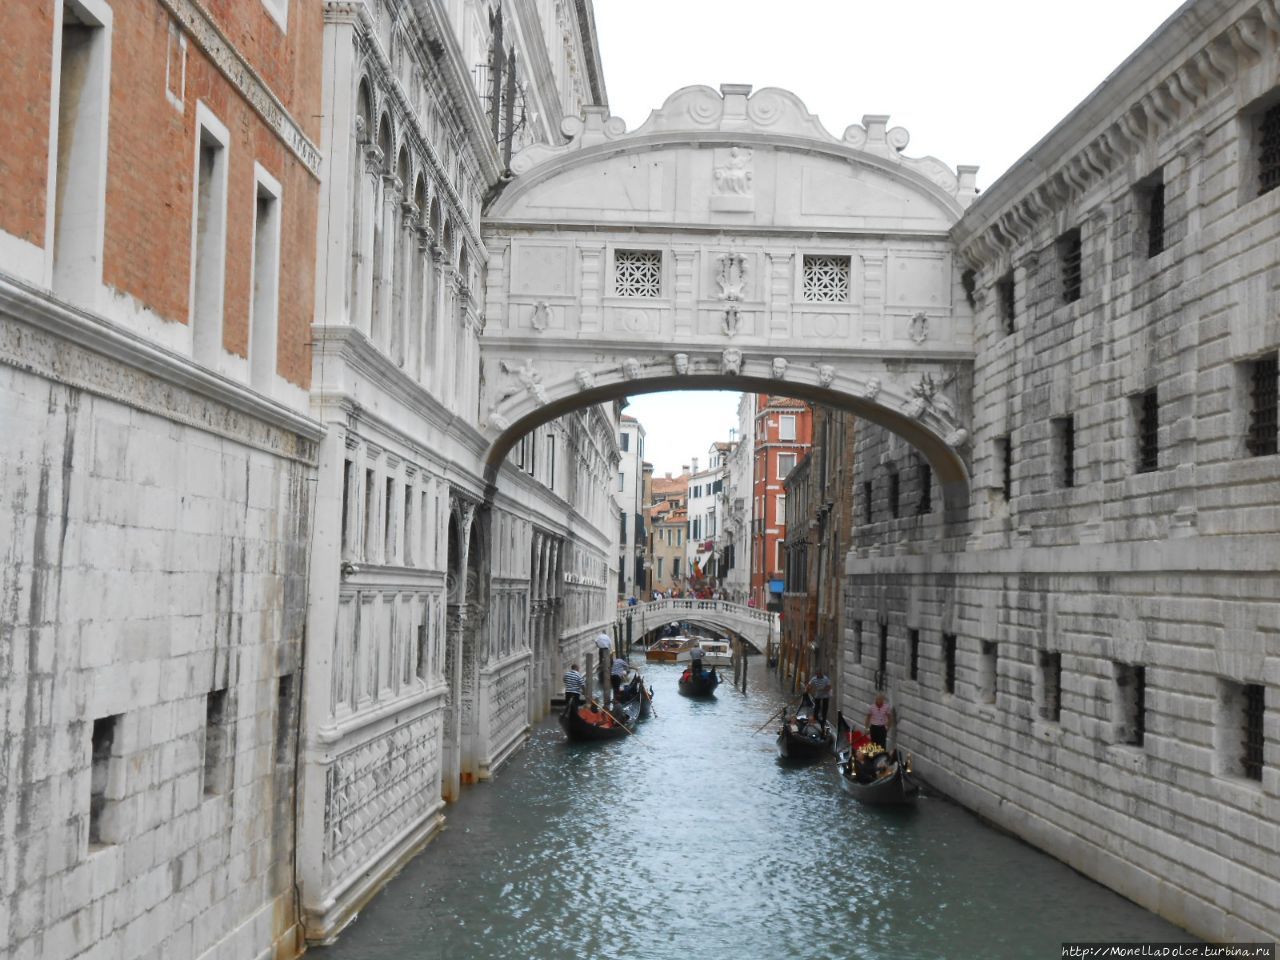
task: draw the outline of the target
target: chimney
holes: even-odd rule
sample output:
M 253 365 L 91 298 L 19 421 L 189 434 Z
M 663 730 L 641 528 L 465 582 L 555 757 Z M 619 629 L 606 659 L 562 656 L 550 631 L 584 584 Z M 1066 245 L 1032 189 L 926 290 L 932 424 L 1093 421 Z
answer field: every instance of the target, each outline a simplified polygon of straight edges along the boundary
M 692 459 L 692 471 L 697 474 L 698 470 L 698 460 L 696 457 Z
M 673 475 L 669 471 L 665 473 L 665 479 L 667 480 L 671 480 Z
M 688 464 L 684 464 L 686 465 L 682 465 L 682 473 L 687 475 L 690 469 Z

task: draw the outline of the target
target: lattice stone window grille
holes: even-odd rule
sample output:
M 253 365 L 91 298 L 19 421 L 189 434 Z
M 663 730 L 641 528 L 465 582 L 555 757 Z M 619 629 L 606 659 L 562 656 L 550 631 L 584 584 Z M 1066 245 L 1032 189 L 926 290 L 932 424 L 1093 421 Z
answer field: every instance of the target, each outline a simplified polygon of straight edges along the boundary
M 617 296 L 632 298 L 658 298 L 661 294 L 662 256 L 660 251 L 642 250 L 614 250 L 614 291 Z
M 843 303 L 849 301 L 850 283 L 850 258 L 845 256 L 805 255 L 803 259 L 803 301 L 808 302 L 824 302 Z

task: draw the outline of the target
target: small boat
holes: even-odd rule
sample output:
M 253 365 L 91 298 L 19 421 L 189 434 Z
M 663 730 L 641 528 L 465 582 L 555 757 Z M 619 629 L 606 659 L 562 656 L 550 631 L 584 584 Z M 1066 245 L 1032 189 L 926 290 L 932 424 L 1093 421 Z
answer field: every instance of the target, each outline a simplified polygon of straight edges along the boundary
M 634 703 L 637 708 L 636 720 L 647 719 L 652 713 L 652 688 L 646 688 L 642 676 L 637 672 L 629 683 L 620 688 L 615 701 L 620 705 L 629 705 Z
M 687 651 L 693 644 L 692 638 L 684 636 L 662 638 L 646 648 L 646 660 L 660 662 L 675 662 L 682 651 Z
M 814 760 L 827 754 L 832 750 L 835 740 L 834 730 L 830 724 L 824 721 L 812 720 L 803 707 L 790 719 L 784 711 L 782 725 L 777 736 L 777 749 L 779 757 L 791 760 Z
M 720 682 L 719 674 L 713 669 L 700 671 L 696 676 L 691 669 L 686 668 L 678 682 L 678 690 L 680 694 L 689 697 L 713 697 L 716 688 Z
M 873 805 L 911 805 L 919 794 L 919 786 L 911 776 L 910 757 L 904 760 L 898 751 L 886 752 L 876 746 L 877 753 L 867 756 L 867 751 L 859 751 L 863 756 L 856 756 L 853 750 L 841 751 L 839 770 L 842 789 L 848 794 L 863 803 Z
M 639 711 L 638 706 L 628 711 L 625 704 L 611 712 L 594 705 L 582 705 L 573 710 L 562 711 L 560 715 L 560 723 L 570 741 L 597 741 L 618 739 L 628 735 Z
M 683 662 L 691 660 L 690 651 L 695 644 L 701 647 L 704 652 L 703 659 L 704 666 L 732 666 L 732 649 L 728 641 L 714 639 L 707 637 L 694 637 L 688 647 L 678 653 L 677 660 Z

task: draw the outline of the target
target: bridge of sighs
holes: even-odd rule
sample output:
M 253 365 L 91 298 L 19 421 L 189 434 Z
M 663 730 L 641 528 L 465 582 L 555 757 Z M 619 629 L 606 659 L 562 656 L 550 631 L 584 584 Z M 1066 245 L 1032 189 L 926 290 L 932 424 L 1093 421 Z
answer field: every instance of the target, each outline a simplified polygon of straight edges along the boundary
M 727 85 L 679 89 L 634 132 L 599 108 L 564 123 L 568 143 L 528 147 L 512 161 L 513 177 L 489 204 L 483 229 L 490 256 L 480 363 L 485 377 L 480 411 L 489 441 L 489 479 L 513 444 L 531 428 L 577 408 L 630 394 L 700 388 L 775 393 L 847 409 L 904 437 L 929 458 L 951 516 L 968 505 L 967 448 L 974 322 L 948 233 L 974 195 L 974 167 L 952 170 L 936 159 L 906 157 L 907 131 L 890 127 L 886 116 L 867 116 L 835 137 L 788 91 Z

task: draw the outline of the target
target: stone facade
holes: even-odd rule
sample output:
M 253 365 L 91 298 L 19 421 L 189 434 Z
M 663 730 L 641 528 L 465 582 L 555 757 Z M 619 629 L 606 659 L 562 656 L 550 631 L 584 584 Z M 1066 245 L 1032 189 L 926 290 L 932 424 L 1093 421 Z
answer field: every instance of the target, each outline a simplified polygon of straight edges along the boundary
M 1275 364 L 1279 342 L 1276 161 L 1260 147 L 1276 124 L 1279 13 L 1273 3 L 1210 0 L 1187 6 L 968 210 L 953 232 L 976 314 L 972 401 L 956 441 L 971 464 L 972 488 L 964 522 L 921 507 L 928 466 L 903 442 L 872 426 L 858 428 L 858 541 L 848 561 L 844 710 L 859 715 L 877 684 L 888 688 L 900 719 L 899 739 L 927 777 L 987 817 L 1209 941 L 1271 941 L 1280 937 L 1280 842 L 1273 822 L 1280 788 L 1280 603 Z
M 295 765 L 307 610 L 306 575 L 320 426 L 307 416 L 317 182 L 314 147 L 320 96 L 318 8 L 297 3 L 284 31 L 260 2 L 222 3 L 214 14 L 191 2 L 20 1 L 0 11 L 0 28 L 20 53 L 5 59 L 3 126 L 18 133 L 0 168 L 0 549 L 0 701 L 4 701 L 0 779 L 0 954 L 16 959 L 91 956 L 236 958 L 297 951 L 302 946 L 293 896 Z M 259 109 L 265 92 L 277 109 Z

